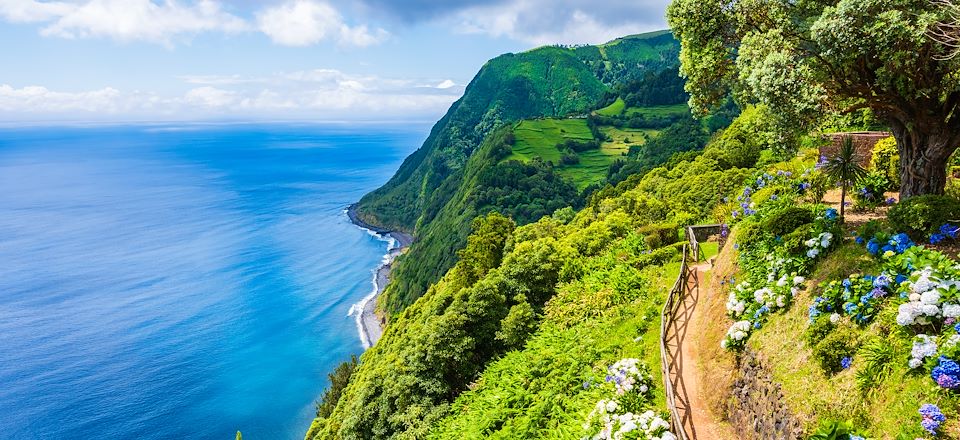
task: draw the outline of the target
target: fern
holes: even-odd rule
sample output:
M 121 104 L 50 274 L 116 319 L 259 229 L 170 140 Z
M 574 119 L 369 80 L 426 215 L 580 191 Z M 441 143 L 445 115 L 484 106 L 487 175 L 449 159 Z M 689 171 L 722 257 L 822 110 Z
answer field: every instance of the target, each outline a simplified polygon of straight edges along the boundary
M 866 393 L 874 392 L 883 381 L 890 376 L 893 367 L 892 362 L 895 357 L 895 347 L 883 338 L 877 337 L 867 342 L 860 350 L 858 354 L 862 361 L 855 375 L 857 385 L 860 390 Z

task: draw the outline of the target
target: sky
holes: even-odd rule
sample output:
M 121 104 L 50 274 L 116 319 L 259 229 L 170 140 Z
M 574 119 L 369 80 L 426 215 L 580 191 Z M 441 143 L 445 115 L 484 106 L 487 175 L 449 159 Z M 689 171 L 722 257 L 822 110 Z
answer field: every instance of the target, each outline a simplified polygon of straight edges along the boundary
M 507 52 L 517 52 L 546 44 L 596 44 L 621 36 L 666 28 L 664 14 L 668 0 L 249 0 L 0 0 L 0 122 L 222 121 L 433 121 L 443 114 L 486 60 Z

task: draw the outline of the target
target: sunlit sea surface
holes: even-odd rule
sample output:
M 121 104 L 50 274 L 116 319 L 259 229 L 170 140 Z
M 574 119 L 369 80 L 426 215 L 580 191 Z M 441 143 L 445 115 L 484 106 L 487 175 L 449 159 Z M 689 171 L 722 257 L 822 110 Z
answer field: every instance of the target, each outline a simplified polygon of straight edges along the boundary
M 0 129 L 0 439 L 232 439 L 238 429 L 246 439 L 302 439 L 331 368 L 363 349 L 349 307 L 371 292 L 371 272 L 380 262 L 388 244 L 349 224 L 343 209 L 386 181 L 423 139 L 429 127 L 278 125 L 152 125 L 146 126 Z

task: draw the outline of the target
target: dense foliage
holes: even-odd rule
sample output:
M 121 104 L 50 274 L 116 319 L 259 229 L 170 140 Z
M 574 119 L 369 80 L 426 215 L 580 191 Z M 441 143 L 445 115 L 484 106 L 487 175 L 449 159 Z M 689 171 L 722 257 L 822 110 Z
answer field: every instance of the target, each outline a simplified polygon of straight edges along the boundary
M 420 296 L 456 262 L 455 251 L 462 247 L 472 218 L 495 209 L 510 214 L 522 225 L 559 207 L 580 205 L 579 193 L 571 193 L 547 164 L 507 164 L 498 170 L 490 169 L 513 142 L 490 136 L 496 129 L 522 119 L 549 116 L 584 115 L 598 103 L 611 86 L 642 77 L 648 71 L 661 71 L 677 64 L 678 44 L 668 31 L 619 39 L 605 45 L 570 48 L 551 46 L 516 54 L 503 55 L 488 62 L 467 87 L 464 95 L 434 127 L 424 145 L 407 159 L 392 179 L 381 188 L 365 196 L 358 205 L 358 216 L 370 224 L 412 232 L 419 238 L 406 257 L 398 260 L 392 282 L 381 303 L 392 317 Z M 558 152 L 554 166 L 591 167 L 585 156 Z M 494 175 L 499 171 L 526 176 L 521 184 L 508 184 Z M 476 152 L 485 151 L 478 162 Z M 534 181 L 545 178 L 543 185 Z
M 860 0 L 781 2 L 698 0 L 675 0 L 668 9 L 668 19 L 681 44 L 681 71 L 687 78 L 686 88 L 691 94 L 691 106 L 703 112 L 733 92 L 745 100 L 755 100 L 777 111 L 782 126 L 815 126 L 824 114 L 868 108 L 891 128 L 897 141 L 902 165 L 901 191 L 903 198 L 930 193 L 944 193 L 946 161 L 960 144 L 960 85 L 956 73 L 960 65 L 960 57 L 943 57 L 954 51 L 929 35 L 953 20 L 954 7 L 925 0 Z
M 721 199 L 719 193 L 735 189 L 752 170 L 722 169 L 712 160 L 700 158 L 668 169 L 663 167 L 594 196 L 590 206 L 574 216 L 567 208 L 514 230 L 514 223 L 496 212 L 477 219 L 454 268 L 393 320 L 382 340 L 366 353 L 331 416 L 316 420 L 308 437 L 320 439 L 355 438 L 493 437 L 506 438 L 581 438 L 599 399 L 624 399 L 604 384 L 603 371 L 621 358 L 639 358 L 652 367 L 656 365 L 658 308 L 676 273 L 680 236 L 677 225 L 709 217 Z M 634 402 L 644 420 L 661 418 L 663 390 L 653 389 L 651 394 Z M 594 413 L 596 424 L 613 423 L 612 413 Z M 651 431 L 640 438 L 671 438 L 662 431 Z M 659 371 L 653 368 L 649 388 L 659 384 Z

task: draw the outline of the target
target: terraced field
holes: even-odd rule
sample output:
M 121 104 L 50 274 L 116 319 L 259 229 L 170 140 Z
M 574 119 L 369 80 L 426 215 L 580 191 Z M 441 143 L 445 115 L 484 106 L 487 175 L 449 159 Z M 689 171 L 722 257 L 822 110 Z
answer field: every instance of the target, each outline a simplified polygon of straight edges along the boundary
M 557 149 L 556 145 L 569 139 L 588 141 L 593 138 L 585 119 L 542 119 L 538 120 L 524 120 L 515 125 L 514 130 L 516 140 L 512 153 L 506 160 L 528 161 L 538 156 L 544 160 L 559 164 L 563 153 Z M 580 163 L 573 165 L 555 165 L 561 175 L 570 178 L 581 189 L 604 180 L 610 165 L 628 151 L 630 145 L 644 143 L 641 133 L 648 138 L 656 134 L 655 130 L 618 129 L 611 127 L 601 127 L 602 131 L 614 140 L 610 142 L 604 142 L 599 150 L 592 150 L 579 153 Z
M 514 133 L 516 137 L 516 141 L 513 147 L 513 153 L 505 160 L 513 160 L 528 161 L 537 155 L 544 160 L 559 163 L 563 153 L 557 149 L 556 145 L 569 139 L 588 141 L 594 139 L 585 119 L 538 119 L 521 121 L 514 126 Z
M 626 104 L 623 99 L 618 97 L 616 101 L 608 106 L 598 110 L 597 109 L 595 113 L 602 116 L 618 116 L 622 114 L 626 108 Z
M 689 108 L 685 102 L 680 104 L 659 106 L 641 107 L 631 107 L 624 110 L 624 114 L 629 117 L 637 115 L 641 115 L 645 117 L 663 117 L 681 115 L 689 112 Z

